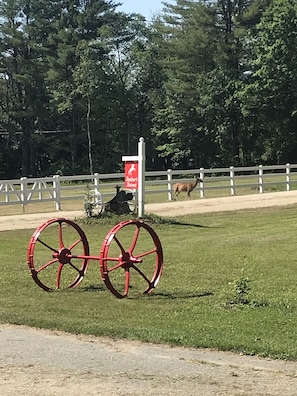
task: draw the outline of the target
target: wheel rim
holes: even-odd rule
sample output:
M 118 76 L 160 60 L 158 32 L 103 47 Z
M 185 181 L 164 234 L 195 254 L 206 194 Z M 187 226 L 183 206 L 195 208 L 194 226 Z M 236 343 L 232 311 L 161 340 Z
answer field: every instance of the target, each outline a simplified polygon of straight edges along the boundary
M 105 207 L 102 196 L 100 192 L 92 190 L 84 197 L 84 204 L 85 210 L 88 216 L 88 217 L 97 216 L 101 215 L 104 211 Z
M 158 283 L 162 274 L 163 264 L 163 253 L 161 244 L 157 235 L 151 227 L 141 221 L 135 220 L 129 220 L 118 224 L 110 230 L 103 243 L 100 254 L 100 267 L 102 279 L 107 287 L 116 297 L 120 298 L 127 297 L 128 293 L 135 295 L 151 293 Z
M 103 213 L 104 211 L 104 204 L 102 196 L 100 192 L 98 191 L 94 196 L 94 215 L 99 215 Z
M 33 279 L 43 290 L 50 291 L 55 289 L 72 288 L 78 286 L 87 271 L 88 265 L 89 247 L 87 239 L 81 228 L 73 222 L 62 218 L 50 220 L 38 227 L 32 236 L 28 245 L 27 262 L 29 268 Z
M 137 206 L 135 192 L 134 192 L 131 190 L 127 190 L 127 192 L 131 193 L 133 196 L 132 200 L 129 200 L 128 203 L 129 208 L 131 213 L 136 213 Z

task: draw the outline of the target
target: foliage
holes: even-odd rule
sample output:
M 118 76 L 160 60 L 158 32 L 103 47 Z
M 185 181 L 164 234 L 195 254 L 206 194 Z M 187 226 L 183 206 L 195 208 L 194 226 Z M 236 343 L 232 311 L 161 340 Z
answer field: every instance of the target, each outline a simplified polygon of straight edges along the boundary
M 166 3 L 161 13 L 149 24 L 142 15 L 117 12 L 117 2 L 109 1 L 74 0 L 54 2 L 47 0 L 0 0 L 0 153 L 1 177 L 35 176 L 122 171 L 122 155 L 135 154 L 139 137 L 144 137 L 147 144 L 147 169 L 213 167 L 294 162 L 297 144 L 296 129 L 297 100 L 296 93 L 297 78 L 295 53 L 296 41 L 297 8 L 295 0 L 219 0 L 210 2 L 182 0 Z
M 249 304 L 250 302 L 248 295 L 249 291 L 251 290 L 249 285 L 251 280 L 246 277 L 242 277 L 230 283 L 232 295 L 230 300 L 227 303 L 227 305 L 245 304 Z
M 267 161 L 273 158 L 280 162 L 295 159 L 296 139 L 295 140 L 297 99 L 295 87 L 297 82 L 297 71 L 295 59 L 295 50 L 297 43 L 296 31 L 297 23 L 297 9 L 296 2 L 290 0 L 282 1 L 274 0 L 265 11 L 259 23 L 256 27 L 257 40 L 253 40 L 249 45 L 252 53 L 250 74 L 243 92 L 245 100 L 244 109 L 246 115 L 250 120 L 253 116 L 258 116 L 258 130 L 260 131 L 263 144 L 262 149 L 262 159 Z

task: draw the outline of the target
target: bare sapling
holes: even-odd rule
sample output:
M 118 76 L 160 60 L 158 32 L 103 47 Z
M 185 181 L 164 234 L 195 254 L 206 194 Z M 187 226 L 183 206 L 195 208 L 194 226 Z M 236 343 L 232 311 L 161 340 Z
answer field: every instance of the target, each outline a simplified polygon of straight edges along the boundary
M 202 178 L 201 180 L 196 174 L 195 179 L 195 181 L 194 182 L 186 183 L 178 183 L 174 184 L 173 188 L 174 190 L 174 194 L 176 198 L 177 200 L 177 198 L 181 191 L 182 192 L 187 192 L 187 198 L 185 199 L 190 199 L 191 197 L 190 195 L 193 190 L 194 190 L 198 183 L 199 182 L 203 182 Z

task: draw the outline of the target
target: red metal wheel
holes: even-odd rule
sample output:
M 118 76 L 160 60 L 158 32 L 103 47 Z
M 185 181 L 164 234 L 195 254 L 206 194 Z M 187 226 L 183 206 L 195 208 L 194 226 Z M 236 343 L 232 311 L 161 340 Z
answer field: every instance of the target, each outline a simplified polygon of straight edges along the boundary
M 49 291 L 54 289 L 73 288 L 77 286 L 82 280 L 87 270 L 88 265 L 89 245 L 86 236 L 80 227 L 72 221 L 62 218 L 58 218 L 49 220 L 37 228 L 32 236 L 28 246 L 27 259 L 27 263 L 34 281 L 44 290 Z
M 103 243 L 100 254 L 100 268 L 102 278 L 107 287 L 116 297 L 120 298 L 127 297 L 129 291 L 133 294 L 149 294 L 156 286 L 161 276 L 163 267 L 163 253 L 160 241 L 156 233 L 152 228 L 142 221 L 134 220 L 128 220 L 118 224 L 110 230 Z

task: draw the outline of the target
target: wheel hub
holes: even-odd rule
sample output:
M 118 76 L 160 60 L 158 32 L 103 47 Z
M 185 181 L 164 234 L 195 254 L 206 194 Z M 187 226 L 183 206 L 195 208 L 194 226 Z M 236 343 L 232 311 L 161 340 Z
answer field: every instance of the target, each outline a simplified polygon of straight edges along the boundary
M 64 264 L 69 264 L 71 259 L 71 251 L 65 247 L 57 252 L 53 253 L 53 258 L 57 258 L 61 264 L 66 265 Z

